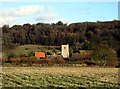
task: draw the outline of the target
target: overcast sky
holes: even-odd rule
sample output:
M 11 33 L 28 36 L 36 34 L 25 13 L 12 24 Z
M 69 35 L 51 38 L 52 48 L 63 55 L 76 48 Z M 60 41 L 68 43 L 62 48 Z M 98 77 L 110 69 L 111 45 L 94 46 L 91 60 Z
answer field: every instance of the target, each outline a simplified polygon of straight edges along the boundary
M 11 26 L 17 24 L 31 23 L 30 24 L 41 22 L 46 23 L 55 23 L 59 21 L 63 21 L 65 23 L 83 22 L 88 21 L 92 22 L 99 21 L 108 21 L 116 19 L 118 19 L 118 2 L 3 2 L 5 3 L 0 3 L 0 13 L 1 11 L 0 20 L 0 26 L 5 25 L 3 24 L 8 24 Z

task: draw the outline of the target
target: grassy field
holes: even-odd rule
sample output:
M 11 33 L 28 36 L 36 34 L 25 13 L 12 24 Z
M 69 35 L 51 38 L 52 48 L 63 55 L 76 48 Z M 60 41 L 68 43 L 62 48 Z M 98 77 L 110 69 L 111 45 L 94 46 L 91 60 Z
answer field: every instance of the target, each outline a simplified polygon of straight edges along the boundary
M 31 53 L 29 52 L 34 52 L 32 53 L 36 52 L 40 52 L 43 51 L 47 53 L 48 52 L 52 54 L 54 51 L 59 52 L 61 51 L 59 50 L 57 50 L 60 49 L 60 46 L 48 46 L 36 45 L 28 44 L 30 45 L 25 45 L 19 46 L 14 49 L 8 50 L 3 51 L 2 54 L 4 58 L 8 58 L 7 57 L 9 54 L 13 54 L 17 56 L 23 54 L 25 54 L 27 56 Z M 55 48 L 59 48 L 57 49 Z M 53 49 L 54 49 L 54 50 L 53 51 Z
M 3 67 L 1 73 L 3 78 L 2 85 L 3 83 L 3 87 L 48 87 L 46 88 L 52 87 L 50 88 L 59 87 L 69 88 L 68 89 L 71 87 L 73 88 L 84 87 L 118 87 L 118 68 L 96 68 L 78 67 Z

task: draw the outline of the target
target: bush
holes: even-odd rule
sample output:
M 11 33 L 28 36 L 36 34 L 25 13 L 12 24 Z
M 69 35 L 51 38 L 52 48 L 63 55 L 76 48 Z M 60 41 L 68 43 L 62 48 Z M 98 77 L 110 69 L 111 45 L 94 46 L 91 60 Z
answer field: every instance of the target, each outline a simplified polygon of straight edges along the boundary
M 25 48 L 25 50 L 29 50 L 29 48 Z
M 39 59 L 39 63 L 42 64 L 50 64 L 50 59 Z
M 18 57 L 27 57 L 27 55 L 25 54 L 19 54 Z
M 34 52 L 33 51 L 29 51 L 31 52 L 28 52 L 28 57 L 34 56 Z
M 9 59 L 12 58 L 17 57 L 17 55 L 13 52 L 10 51 L 5 54 L 7 56 L 5 57 Z
M 61 58 L 52 59 L 54 60 L 54 63 L 59 64 L 64 64 L 65 62 L 65 60 Z
M 99 61 L 100 62 L 100 66 L 114 66 L 118 65 L 117 62 L 118 59 L 117 58 L 116 52 L 110 48 L 106 47 L 101 47 L 103 48 L 100 48 L 96 50 L 95 49 L 91 55 L 92 59 L 96 61 Z
M 48 55 L 52 55 L 52 53 L 50 52 L 45 53 Z

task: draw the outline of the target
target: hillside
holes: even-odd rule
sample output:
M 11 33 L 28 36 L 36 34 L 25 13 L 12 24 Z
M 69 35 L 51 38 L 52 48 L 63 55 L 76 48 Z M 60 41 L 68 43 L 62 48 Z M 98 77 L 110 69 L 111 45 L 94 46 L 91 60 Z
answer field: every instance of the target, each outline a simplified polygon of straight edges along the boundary
M 99 49 L 104 46 L 105 46 L 112 49 L 113 51 L 114 49 L 119 57 L 120 45 L 120 21 L 114 20 L 115 21 L 97 22 L 92 22 L 74 23 L 69 24 L 71 25 L 63 24 L 60 20 L 58 23 L 54 24 L 55 23 L 51 24 L 39 23 L 31 25 L 29 23 L 21 25 L 15 25 L 11 27 L 8 26 L 10 25 L 5 25 L 2 27 L 3 33 L 3 38 L 2 42 L 3 46 L 3 51 L 5 50 L 12 49 L 16 48 L 18 46 L 30 44 L 36 45 L 51 46 L 59 46 L 63 44 L 69 44 L 71 48 L 75 50 L 75 51 L 83 49 L 82 50 L 86 49 L 89 50 L 95 49 Z
M 100 63 L 97 64 L 102 64 L 99 66 L 112 66 L 116 67 L 119 66 L 120 61 L 117 59 L 120 59 L 120 55 L 119 57 L 120 51 L 120 21 L 114 20 L 115 21 L 97 22 L 91 22 L 75 23 L 69 24 L 71 25 L 63 24 L 60 20 L 59 22 L 55 24 L 51 24 L 39 23 L 31 25 L 32 24 L 15 25 L 11 27 L 7 26 L 9 25 L 5 25 L 2 27 L 3 33 L 3 38 L 2 42 L 3 46 L 3 52 L 6 52 L 4 58 L 7 58 L 9 64 L 9 58 L 21 57 L 28 57 L 30 58 L 24 58 L 25 59 L 33 60 L 29 57 L 35 56 L 34 55 L 35 51 L 43 51 L 50 55 L 54 53 L 60 53 L 60 49 L 61 50 L 59 47 L 63 44 L 69 44 L 70 48 L 70 54 L 80 52 L 80 50 L 93 50 L 91 54 L 90 53 L 90 57 L 91 63 L 93 60 Z M 52 60 L 43 60 L 45 61 L 49 62 L 47 63 L 54 61 Z M 74 59 L 79 61 L 82 58 L 76 58 Z M 64 62 L 64 60 L 62 59 L 58 60 L 63 62 Z M 55 59 L 54 58 L 55 62 L 59 61 Z M 36 61 L 41 63 L 41 61 L 36 60 Z M 58 48 L 54 48 L 55 46 L 57 47 L 58 45 Z M 70 59 L 73 60 L 73 58 Z M 23 60 L 23 58 L 22 59 L 20 60 Z

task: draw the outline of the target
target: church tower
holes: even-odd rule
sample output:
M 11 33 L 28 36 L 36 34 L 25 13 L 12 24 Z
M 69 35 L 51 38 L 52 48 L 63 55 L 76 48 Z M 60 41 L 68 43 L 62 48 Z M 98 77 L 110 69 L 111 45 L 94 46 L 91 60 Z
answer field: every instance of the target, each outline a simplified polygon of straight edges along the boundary
M 66 45 L 61 45 L 62 50 L 62 54 L 63 58 L 68 58 L 69 56 L 69 45 L 68 44 Z

